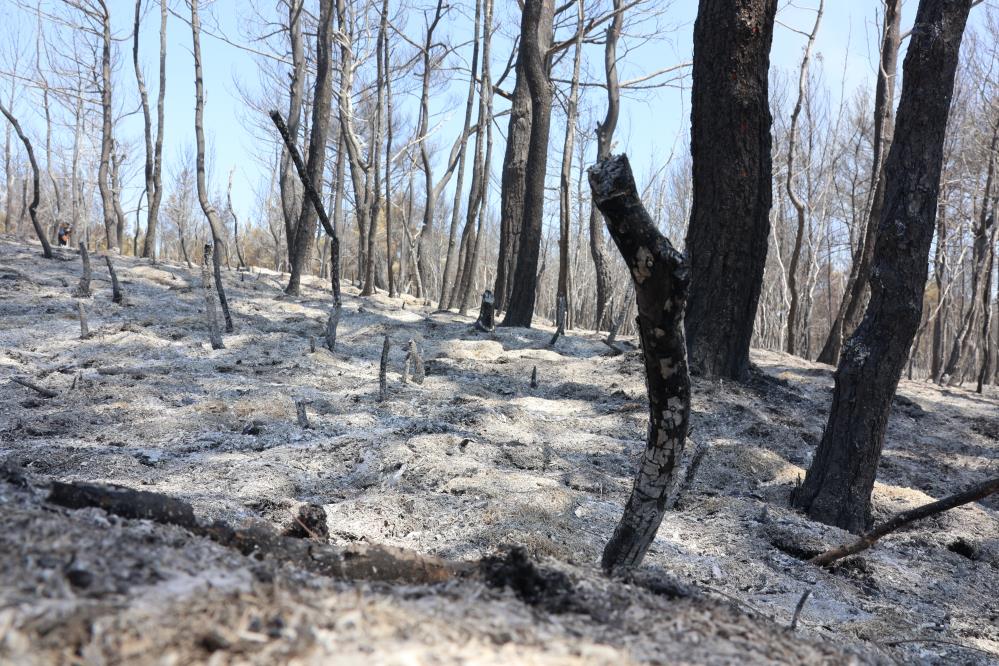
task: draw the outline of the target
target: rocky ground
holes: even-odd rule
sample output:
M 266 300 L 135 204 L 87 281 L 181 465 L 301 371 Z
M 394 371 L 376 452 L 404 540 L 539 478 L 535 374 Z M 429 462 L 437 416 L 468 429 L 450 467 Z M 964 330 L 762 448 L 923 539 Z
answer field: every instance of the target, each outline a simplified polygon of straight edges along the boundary
M 309 282 L 300 298 L 281 297 L 282 276 L 265 271 L 224 273 L 236 326 L 217 352 L 208 345 L 198 270 L 120 257 L 114 259 L 127 301 L 113 305 L 103 262 L 94 257 L 94 296 L 74 298 L 81 262 L 74 252 L 45 262 L 36 247 L 0 237 L 0 466 L 0 662 L 32 664 L 427 663 L 999 663 L 999 504 L 994 498 L 916 524 L 826 571 L 801 560 L 851 537 L 790 510 L 788 497 L 820 438 L 831 394 L 831 368 L 781 354 L 754 352 L 759 372 L 747 385 L 695 381 L 691 439 L 707 447 L 699 472 L 677 511 L 668 513 L 644 567 L 659 584 L 609 582 L 599 575 L 595 563 L 620 514 L 643 443 L 647 413 L 638 352 L 613 357 L 595 334 L 573 331 L 549 349 L 550 328 L 475 333 L 469 317 L 437 313 L 411 298 L 361 297 L 348 288 L 336 353 L 309 350 L 309 337 L 322 335 L 330 297 L 320 281 Z M 99 509 L 68 510 L 45 501 L 51 480 L 114 483 L 190 501 L 199 517 L 244 525 L 258 520 L 284 529 L 304 502 L 325 507 L 332 546 L 377 542 L 455 560 L 479 560 L 518 544 L 551 571 L 562 571 L 588 602 L 561 608 L 527 603 L 512 592 L 469 579 L 422 586 L 333 580 L 241 554 L 178 528 L 112 516 Z M 892 416 L 874 499 L 877 519 L 929 501 L 996 473 L 999 454 L 999 396 L 903 380 Z M 412 338 L 422 350 L 428 375 L 423 385 L 400 382 L 406 343 Z M 378 361 L 386 334 L 391 342 L 388 400 L 378 401 Z M 81 341 L 76 309 L 82 299 L 93 335 Z M 23 377 L 58 394 L 49 398 L 10 380 Z M 294 402 L 305 401 L 311 428 L 298 426 Z M 796 603 L 811 590 L 795 631 L 788 628 Z

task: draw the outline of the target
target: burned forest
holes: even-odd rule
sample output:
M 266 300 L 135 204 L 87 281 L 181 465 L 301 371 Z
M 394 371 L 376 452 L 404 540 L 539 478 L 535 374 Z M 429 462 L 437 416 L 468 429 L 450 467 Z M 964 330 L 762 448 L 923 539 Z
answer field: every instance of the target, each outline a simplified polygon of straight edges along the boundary
M 271 0 L 5 0 L 0 12 L 0 123 L 3 151 L 0 197 L 0 665 L 295 664 L 999 664 L 999 2 L 995 0 L 882 0 L 876 3 L 758 0 Z

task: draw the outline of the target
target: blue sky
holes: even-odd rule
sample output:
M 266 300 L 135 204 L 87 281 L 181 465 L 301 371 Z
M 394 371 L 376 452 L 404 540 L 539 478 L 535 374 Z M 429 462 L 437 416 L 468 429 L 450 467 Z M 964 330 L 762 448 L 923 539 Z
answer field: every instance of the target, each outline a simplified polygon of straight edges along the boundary
M 257 192 L 270 180 L 269 149 L 259 142 L 236 86 L 257 87 L 257 60 L 248 52 L 206 34 L 202 38 L 204 78 L 207 98 L 205 128 L 210 148 L 210 174 L 214 189 L 223 190 L 230 169 L 234 168 L 233 199 L 242 220 L 254 219 Z M 816 70 L 821 70 L 835 108 L 842 89 L 848 97 L 859 87 L 873 87 L 879 28 L 875 25 L 882 3 L 863 0 L 828 0 L 816 44 Z M 659 169 L 671 154 L 682 155 L 689 130 L 688 80 L 684 85 L 624 96 L 615 151 L 629 153 L 639 177 Z M 169 174 L 183 148 L 193 146 L 193 65 L 190 27 L 173 15 L 169 18 L 164 173 Z M 626 80 L 690 59 L 692 32 L 697 0 L 674 0 L 657 20 L 655 40 L 626 35 L 622 42 L 621 79 Z M 805 38 L 790 28 L 807 31 L 812 25 L 818 0 L 781 1 L 772 49 L 772 67 L 795 74 Z M 116 96 L 125 108 L 134 108 L 137 97 L 131 63 L 130 29 L 134 4 L 133 0 L 109 0 L 116 36 L 122 39 Z M 466 79 L 456 73 L 448 88 L 432 101 L 441 144 L 450 144 L 460 127 Z M 215 24 L 235 42 L 246 43 L 240 29 L 245 26 L 250 3 L 238 0 L 216 0 L 202 9 L 206 26 Z M 492 63 L 494 73 L 504 68 L 509 52 L 509 36 L 517 30 L 516 4 L 498 1 L 495 15 L 502 27 L 494 40 Z M 142 29 L 142 59 L 151 98 L 156 99 L 158 7 L 152 6 Z M 33 48 L 34 17 L 4 1 L 4 23 L 23 33 L 22 40 Z M 469 38 L 470 19 L 457 13 L 471 13 L 463 3 L 446 27 L 453 41 Z M 140 168 L 141 154 L 135 155 L 132 177 L 122 197 L 131 209 L 142 188 Z M 588 45 L 584 51 L 590 78 L 602 76 L 602 45 Z M 134 115 L 122 121 L 117 131 L 141 143 L 141 116 Z M 36 104 L 18 102 L 17 109 L 36 130 L 41 119 Z M 589 89 L 587 101 L 594 114 L 603 115 L 603 90 Z M 410 12 L 406 32 L 416 38 L 423 24 L 419 12 Z M 917 2 L 910 0 L 903 5 L 903 30 L 910 28 Z M 553 123 L 552 150 L 560 150 L 564 123 Z M 984 6 L 973 11 L 972 25 L 981 25 Z M 415 99 L 400 103 L 415 118 Z M 503 154 L 499 143 L 494 168 L 494 180 Z M 186 14 L 184 3 L 173 2 L 176 11 Z M 285 109 L 285 101 L 273 100 L 278 108 Z M 274 5 L 263 1 L 264 8 L 270 12 Z M 495 206 L 499 191 L 490 196 Z

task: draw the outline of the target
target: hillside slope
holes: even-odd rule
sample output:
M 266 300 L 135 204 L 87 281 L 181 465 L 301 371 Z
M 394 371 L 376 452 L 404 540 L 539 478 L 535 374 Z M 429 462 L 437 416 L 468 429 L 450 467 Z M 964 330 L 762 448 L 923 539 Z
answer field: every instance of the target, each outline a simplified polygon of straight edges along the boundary
M 281 296 L 282 277 L 266 271 L 224 274 L 237 328 L 219 351 L 208 346 L 199 273 L 176 265 L 116 257 L 127 303 L 113 305 L 103 263 L 94 260 L 94 295 L 84 301 L 93 335 L 80 341 L 74 287 L 81 267 L 75 253 L 45 262 L 34 247 L 0 237 L 0 466 L 0 656 L 16 663 L 329 663 L 707 663 L 994 662 L 999 659 L 999 504 L 994 498 L 915 525 L 831 570 L 820 570 L 800 558 L 849 539 L 843 531 L 813 523 L 789 508 L 788 497 L 821 436 L 831 392 L 831 368 L 781 354 L 754 352 L 759 371 L 746 386 L 695 381 L 691 438 L 709 447 L 681 510 L 668 514 L 644 566 L 696 592 L 679 598 L 603 579 L 594 567 L 621 510 L 644 439 L 647 412 L 638 353 L 614 357 L 593 333 L 572 332 L 549 349 L 550 328 L 475 333 L 468 317 L 433 312 L 413 299 L 360 298 L 348 287 L 336 353 L 309 350 L 309 337 L 322 335 L 329 298 L 316 279 L 298 300 Z M 336 581 L 249 558 L 176 528 L 109 516 L 99 509 L 67 510 L 46 503 L 45 485 L 52 480 L 111 483 L 163 493 L 191 502 L 200 518 L 287 526 L 303 502 L 324 506 L 333 545 L 372 541 L 453 559 L 476 560 L 516 544 L 587 591 L 594 607 L 558 613 L 524 604 L 510 592 L 463 580 L 436 586 L 404 586 Z M 999 456 L 999 396 L 902 381 L 874 496 L 876 518 L 928 501 L 996 473 Z M 423 386 L 399 381 L 408 340 L 420 345 L 428 373 Z M 385 335 L 391 340 L 388 400 L 378 401 L 378 361 Z M 812 590 L 795 633 L 786 628 L 804 591 Z M 9 380 L 22 377 L 59 393 L 50 399 Z M 296 423 L 295 400 L 306 401 L 311 428 Z

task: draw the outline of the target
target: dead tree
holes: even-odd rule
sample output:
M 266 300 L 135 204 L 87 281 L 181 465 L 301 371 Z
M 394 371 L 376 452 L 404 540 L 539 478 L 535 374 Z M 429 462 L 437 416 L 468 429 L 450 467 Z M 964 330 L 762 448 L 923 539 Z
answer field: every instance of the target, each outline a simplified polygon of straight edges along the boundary
M 788 143 L 785 186 L 788 197 L 795 211 L 797 224 L 792 252 L 787 273 L 787 283 L 789 295 L 789 306 L 787 318 L 788 331 L 785 349 L 788 354 L 797 354 L 797 327 L 800 298 L 798 282 L 798 272 L 807 220 L 806 205 L 794 187 L 797 133 L 798 123 L 807 89 L 809 65 L 812 50 L 823 13 L 824 3 L 820 0 L 817 10 L 813 28 L 808 36 L 800 67 L 797 99 L 791 115 Z M 809 202 L 807 213 L 811 212 L 811 206 Z M 807 163 L 804 168 L 812 168 Z
M 333 0 L 321 0 L 320 7 L 316 47 L 316 79 L 305 178 L 317 192 L 317 196 L 321 196 L 331 109 L 333 75 L 331 65 L 333 31 Z M 289 257 L 291 272 L 286 293 L 295 295 L 299 294 L 301 275 L 306 266 L 307 260 L 312 251 L 312 244 L 315 237 L 317 213 L 314 206 L 303 205 L 296 223 L 289 230 Z
M 493 332 L 495 329 L 495 313 L 494 296 L 492 291 L 487 289 L 483 292 L 480 305 L 479 315 L 475 323 L 475 328 L 484 332 Z
M 884 199 L 885 159 L 891 144 L 894 132 L 894 95 L 899 47 L 901 42 L 900 26 L 901 14 L 901 0 L 885 0 L 884 15 L 874 106 L 873 164 L 870 179 L 870 190 L 868 212 L 862 238 L 856 249 L 842 300 L 824 346 L 818 357 L 819 362 L 834 364 L 838 362 L 843 340 L 853 333 L 863 313 L 863 301 L 867 292 L 870 270 Z
M 413 381 L 417 384 L 422 385 L 425 379 L 425 372 L 424 363 L 417 345 L 414 339 L 409 339 L 407 354 L 405 359 L 404 378 L 405 382 L 405 374 L 411 366 L 412 370 L 412 375 Z
M 939 383 L 945 375 L 949 377 L 949 386 L 959 385 L 964 377 L 961 361 L 966 359 L 976 333 L 975 323 L 983 314 L 987 323 L 989 314 L 989 293 L 991 289 L 992 257 L 996 241 L 996 228 L 992 192 L 995 185 L 996 162 L 999 157 L 999 114 L 993 125 L 989 146 L 985 185 L 982 193 L 978 224 L 974 226 L 971 281 L 971 303 L 964 315 L 954 338 L 950 355 L 941 376 L 936 378 Z M 984 351 L 988 355 L 988 336 L 986 327 Z
M 136 0 L 136 18 L 134 28 L 133 62 L 143 105 L 146 153 L 145 175 L 148 205 L 146 234 L 143 242 L 142 257 L 156 260 L 156 243 L 159 211 L 162 199 L 162 154 L 164 131 L 164 104 L 166 88 L 166 55 L 168 4 L 165 0 L 160 1 L 159 58 L 159 80 L 157 98 L 157 126 L 155 142 L 151 138 L 151 120 L 141 70 L 138 60 L 139 42 L 139 13 L 141 0 Z
M 43 256 L 49 259 L 53 258 L 51 246 L 37 216 L 37 211 L 40 201 L 40 172 L 31 143 L 23 131 L 18 121 L 4 105 L 0 102 L 0 111 L 6 118 L 12 126 L 25 147 L 33 173 L 32 198 L 29 208 L 29 212 L 34 229 L 43 249 Z M 6 216 L 10 217 L 9 205 L 10 201 L 8 196 L 7 203 L 8 209 Z
M 308 419 L 306 409 L 306 403 L 302 400 L 295 400 L 297 421 L 300 428 L 305 429 L 309 429 L 311 426 Z
M 387 400 L 387 370 L 390 348 L 390 340 L 388 334 L 384 338 L 380 360 L 379 373 L 379 402 Z
M 835 377 L 835 386 L 828 423 L 802 486 L 795 493 L 794 504 L 814 519 L 859 533 L 870 525 L 871 498 L 892 400 L 921 317 L 929 254 L 937 211 L 943 148 L 961 42 L 972 0 L 921 0 L 904 65 L 903 89 L 898 107 L 895 137 L 885 164 L 885 197 L 871 269 L 871 300 L 860 326 L 844 346 Z
M 112 287 L 112 303 L 121 304 L 124 302 L 124 297 L 120 287 L 117 275 L 110 256 L 106 254 L 104 257 L 108 268 Z
M 701 0 L 694 29 L 691 111 L 692 205 L 685 247 L 691 262 L 691 287 L 686 324 L 692 370 L 707 377 L 743 380 L 749 371 L 749 350 L 767 256 L 772 198 L 771 120 L 768 95 L 769 57 L 777 0 Z
M 89 338 L 90 334 L 86 313 L 82 301 L 77 301 L 77 307 L 81 332 L 80 335 L 80 339 L 85 339 Z
M 340 240 L 335 228 L 331 223 L 324 205 L 311 179 L 288 129 L 277 110 L 271 110 L 270 116 L 280 134 L 298 173 L 307 197 L 312 204 L 323 228 L 330 237 L 331 248 L 330 267 L 333 304 L 326 324 L 326 346 L 330 351 L 334 351 L 336 342 L 337 328 L 342 310 L 342 304 L 340 284 Z
M 552 41 L 552 30 L 554 11 L 554 0 L 525 0 L 521 26 L 520 58 L 530 94 L 531 122 L 529 146 L 525 170 L 522 228 L 513 274 L 513 280 L 503 325 L 531 328 L 534 311 L 538 279 L 538 263 L 541 245 L 543 216 L 552 102 L 552 88 L 548 73 L 549 51 Z
M 88 250 L 84 242 L 79 243 L 80 254 L 82 262 L 82 275 L 74 295 L 78 297 L 90 297 L 91 267 Z
M 96 18 L 100 22 L 101 34 L 101 52 L 99 86 L 101 98 L 102 123 L 100 157 L 98 173 L 98 186 L 101 198 L 103 217 L 107 240 L 108 251 L 120 250 L 121 240 L 118 233 L 114 204 L 114 197 L 110 180 L 111 159 L 114 145 L 113 125 L 112 68 L 112 36 L 110 11 L 107 0 L 97 0 L 92 9 L 80 8 L 87 14 Z M 98 79 L 95 71 L 94 78 Z
M 245 271 L 247 267 L 239 241 L 239 231 L 238 227 L 239 223 L 238 218 L 233 207 L 231 194 L 234 169 L 230 171 L 227 189 L 227 205 L 230 213 L 233 219 L 233 238 L 238 260 L 237 271 Z
M 690 408 L 690 385 L 684 329 L 684 317 L 690 274 L 687 260 L 659 231 L 640 200 L 627 157 L 619 154 L 590 167 L 589 177 L 594 203 L 602 212 L 611 236 L 629 267 L 635 287 L 638 312 L 638 330 L 641 338 L 649 403 L 648 438 L 631 493 L 622 517 L 603 553 L 602 566 L 607 574 L 621 573 L 640 564 L 655 536 L 665 511 L 667 496 L 674 483 L 687 436 Z
M 563 146 L 563 155 L 559 183 L 559 264 L 556 297 L 556 330 L 548 346 L 554 346 L 560 336 L 564 334 L 568 312 L 570 249 L 570 220 L 571 212 L 570 185 L 579 93 L 579 82 L 583 39 L 585 35 L 583 2 L 579 0 L 577 6 L 576 35 L 574 41 L 573 71 L 567 105 L 566 131 Z
M 450 303 L 449 292 L 458 290 L 454 278 L 457 271 L 456 238 L 459 223 L 467 152 L 466 147 L 475 99 L 475 84 L 479 76 L 481 21 L 483 0 L 476 0 L 473 21 L 473 36 L 469 83 L 467 92 L 456 176 L 456 182 L 443 272 L 441 276 L 441 284 L 439 302 L 439 309 L 449 309 Z M 469 221 L 474 218 L 475 212 L 472 203 L 480 188 L 473 182 L 470 194 L 470 201 L 467 213 Z M 481 134 L 477 133 L 477 151 L 481 141 Z M 480 103 L 480 110 L 485 107 Z
M 202 269 L 202 278 L 207 318 L 212 348 L 217 350 L 225 348 L 222 339 L 217 316 L 215 296 L 213 292 L 212 271 L 211 266 L 213 262 L 213 250 L 211 245 L 206 243 L 204 247 L 204 257 Z
M 201 60 L 200 37 L 200 18 L 198 10 L 199 0 L 191 0 L 191 22 L 195 77 L 195 95 L 196 176 L 198 197 L 203 212 L 209 223 L 215 248 L 213 266 L 214 277 L 220 303 L 225 321 L 226 332 L 233 332 L 233 324 L 221 276 L 221 259 L 218 250 L 223 241 L 222 225 L 217 212 L 210 201 L 206 179 L 204 127 L 203 123 L 204 109 L 204 93 Z
M 596 132 L 597 144 L 597 162 L 610 158 L 614 131 L 618 122 L 620 107 L 620 93 L 617 66 L 617 44 L 622 31 L 624 13 L 622 5 L 625 0 L 614 0 L 613 5 L 615 13 L 606 32 L 604 55 L 604 65 L 607 95 L 607 109 L 604 119 L 597 124 Z M 611 279 L 610 266 L 604 246 L 603 231 L 599 212 L 595 206 L 590 209 L 589 223 L 590 241 L 590 253 L 594 264 L 596 295 L 594 329 L 599 331 L 605 318 L 607 305 L 611 291 Z

